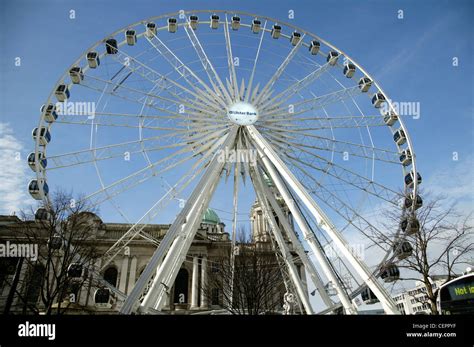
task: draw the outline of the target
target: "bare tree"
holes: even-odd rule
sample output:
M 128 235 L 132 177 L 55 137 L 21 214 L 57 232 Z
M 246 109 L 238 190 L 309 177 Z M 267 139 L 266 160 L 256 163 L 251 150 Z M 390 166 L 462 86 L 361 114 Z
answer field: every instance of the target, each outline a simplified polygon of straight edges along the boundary
M 400 273 L 400 280 L 421 281 L 426 291 L 426 298 L 412 297 L 417 301 L 430 304 L 432 314 L 438 314 L 436 303 L 437 293 L 433 285 L 433 279 L 439 274 L 447 274 L 445 282 L 457 276 L 456 269 L 469 264 L 472 259 L 474 248 L 474 237 L 470 214 L 463 216 L 457 211 L 454 205 L 446 206 L 444 199 L 439 197 L 432 198 L 428 197 L 421 208 L 417 210 L 417 218 L 419 222 L 419 232 L 406 236 L 406 241 L 410 242 L 413 249 L 411 255 L 400 261 L 398 265 L 400 269 L 406 269 Z M 389 247 L 393 249 L 400 246 L 393 243 L 395 238 L 395 232 L 398 228 L 401 219 L 398 211 L 389 210 L 385 214 L 388 220 L 384 224 L 384 229 L 393 231 L 382 236 L 378 234 L 373 236 L 381 246 L 387 249 Z
M 277 312 L 282 306 L 282 295 L 284 288 L 282 277 L 274 251 L 267 247 L 261 248 L 255 243 L 251 242 L 251 235 L 239 229 L 237 248 L 233 263 L 230 254 L 230 250 L 223 252 L 220 256 L 210 259 L 207 286 L 202 288 L 210 303 L 218 300 L 220 305 L 229 312 L 236 315 L 254 315 Z
M 83 199 L 73 199 L 71 194 L 65 193 L 60 191 L 52 195 L 51 202 L 48 206 L 43 205 L 35 212 L 21 212 L 21 221 L 8 227 L 9 234 L 2 233 L 2 239 L 10 237 L 11 241 L 19 245 L 27 245 L 36 246 L 38 250 L 36 259 L 26 257 L 22 258 L 24 272 L 19 283 L 11 283 L 11 289 L 23 305 L 23 313 L 44 314 L 64 314 L 78 301 L 78 292 L 87 284 L 92 284 L 93 278 L 87 274 L 87 269 L 96 261 L 97 253 L 94 244 L 94 234 L 103 226 L 101 221 Z M 76 272 L 81 272 L 80 276 L 71 276 L 70 264 L 74 264 Z

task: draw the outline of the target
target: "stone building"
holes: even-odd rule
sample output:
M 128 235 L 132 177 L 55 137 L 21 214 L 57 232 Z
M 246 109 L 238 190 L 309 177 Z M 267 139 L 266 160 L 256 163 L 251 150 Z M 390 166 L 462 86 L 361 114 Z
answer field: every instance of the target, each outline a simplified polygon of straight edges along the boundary
M 222 297 L 217 289 L 212 290 L 212 295 L 206 295 L 201 289 L 206 282 L 209 271 L 214 271 L 212 259 L 230 251 L 231 243 L 229 235 L 225 230 L 225 225 L 214 210 L 208 209 L 205 213 L 197 233 L 185 260 L 178 273 L 173 286 L 168 291 L 168 296 L 163 311 L 173 314 L 184 314 L 222 310 Z M 149 240 L 138 237 L 131 241 L 103 270 L 101 274 L 105 280 L 114 286 L 122 293 L 129 294 L 156 248 L 157 243 L 165 234 L 171 225 L 165 224 L 146 225 L 143 231 Z M 123 302 L 112 297 L 106 304 L 97 305 L 94 299 L 98 288 L 91 282 L 86 281 L 77 292 L 77 301 L 68 304 L 68 312 L 80 314 L 117 314 Z M 13 313 L 29 313 L 24 300 L 20 300 L 16 294 L 21 293 L 28 298 L 30 304 L 37 305 L 39 301 L 39 287 L 44 271 L 39 261 L 33 272 L 33 280 L 22 281 L 31 270 L 24 262 L 17 271 L 20 278 L 9 311 Z M 90 239 L 99 256 L 95 264 L 97 268 L 101 267 L 101 256 L 129 230 L 131 224 L 115 223 L 103 223 L 97 215 L 87 215 L 95 225 L 94 232 Z M 15 292 L 12 288 L 19 258 L 2 258 L 0 266 L 0 312 L 4 312 L 8 296 Z M 250 216 L 253 239 L 257 246 L 271 250 L 270 238 L 268 234 L 268 225 L 263 221 L 261 210 L 257 203 L 252 206 Z M 25 223 L 34 224 L 36 221 L 21 221 L 17 216 L 0 216 L 0 244 L 13 241 L 17 229 L 25 227 Z M 302 264 L 297 264 L 301 276 L 305 284 L 305 272 Z

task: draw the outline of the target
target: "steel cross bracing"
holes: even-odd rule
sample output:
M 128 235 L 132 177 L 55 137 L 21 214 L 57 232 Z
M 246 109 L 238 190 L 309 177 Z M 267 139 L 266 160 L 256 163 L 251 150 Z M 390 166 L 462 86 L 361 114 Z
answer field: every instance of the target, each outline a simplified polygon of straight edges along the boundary
M 261 177 L 259 173 L 252 169 L 253 175 L 253 184 L 263 213 L 270 227 L 271 234 L 276 242 L 275 249 L 275 254 L 278 260 L 283 260 L 284 264 L 279 266 L 282 266 L 281 270 L 286 272 L 283 276 L 287 275 L 291 281 L 287 285 L 288 290 L 294 289 L 299 302 L 303 305 L 306 314 L 313 314 L 314 312 L 309 300 L 306 290 L 295 266 L 293 256 L 290 251 L 287 243 L 284 238 L 272 212 L 269 206 L 268 198 L 265 194 Z
M 382 304 L 384 311 L 388 314 L 397 314 L 398 311 L 395 303 L 385 289 L 377 280 L 366 265 L 352 253 L 347 242 L 331 221 L 316 203 L 311 196 L 279 157 L 268 142 L 264 139 L 254 126 L 247 126 L 248 133 L 260 151 L 265 154 L 288 184 L 295 192 L 314 217 L 322 230 L 324 230 L 330 237 L 335 245 L 345 257 L 361 278 L 365 282 Z
M 356 313 L 356 310 L 338 277 L 334 272 L 320 244 L 296 205 L 290 194 L 273 165 L 265 154 L 259 149 L 259 155 L 268 173 L 285 202 L 286 205 L 289 209 L 303 234 L 304 238 L 315 256 L 325 275 L 335 286 L 338 296 L 347 314 L 351 314 Z M 328 301 L 325 298 L 323 293 L 327 294 L 324 286 L 319 279 L 317 271 L 315 271 L 314 266 L 311 261 L 309 261 L 305 266 L 324 301 Z
M 205 200 L 207 200 L 209 195 L 209 190 L 218 179 L 225 163 L 219 163 L 216 153 L 211 162 L 190 197 L 162 240 L 158 248 L 153 255 L 121 309 L 121 313 L 125 314 L 129 314 L 137 310 L 139 305 L 139 299 L 152 276 L 156 272 L 153 283 L 140 306 L 140 311 L 145 312 L 150 307 L 152 308 L 159 299 L 158 294 L 162 293 L 164 288 L 162 280 L 170 276 L 170 263 L 178 260 L 180 256 L 176 252 L 183 237 L 188 237 L 192 239 L 195 236 L 186 235 L 186 231 L 190 232 L 193 226 L 193 219 L 197 219 L 196 215 L 202 216 L 203 209 Z M 230 132 L 226 137 L 221 149 L 234 146 L 237 131 L 237 127 L 233 127 Z
M 276 214 L 283 227 L 286 235 L 293 246 L 296 253 L 303 264 L 306 271 L 308 271 L 313 282 L 316 286 L 320 294 L 323 301 L 329 309 L 334 306 L 334 305 L 324 287 L 324 285 L 313 263 L 309 258 L 295 232 L 294 228 L 290 224 L 287 218 L 283 212 L 280 205 L 277 201 L 275 197 L 277 194 L 273 190 L 277 191 L 278 188 L 272 189 L 264 185 L 263 187 L 265 195 L 270 203 L 271 207 Z
M 213 87 L 215 91 L 218 95 L 222 95 L 228 103 L 232 102 L 231 96 L 230 96 L 221 79 L 215 70 L 212 64 L 204 50 L 201 43 L 194 32 L 194 29 L 190 28 L 189 23 L 183 26 L 187 35 L 193 46 L 200 60 L 202 65 L 208 76 L 209 80 Z

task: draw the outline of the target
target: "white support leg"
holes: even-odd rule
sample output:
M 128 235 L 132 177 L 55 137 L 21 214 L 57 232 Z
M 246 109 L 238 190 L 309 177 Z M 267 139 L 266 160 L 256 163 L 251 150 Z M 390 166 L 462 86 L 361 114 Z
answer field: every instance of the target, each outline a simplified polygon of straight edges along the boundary
M 151 277 L 156 271 L 159 265 L 169 253 L 170 248 L 177 237 L 186 225 L 186 219 L 191 211 L 196 208 L 196 201 L 202 193 L 204 187 L 208 186 L 209 180 L 217 177 L 221 173 L 224 163 L 218 163 L 218 156 L 216 155 L 211 162 L 187 202 L 166 234 L 141 275 L 132 291 L 125 302 L 121 310 L 121 314 L 130 314 L 139 307 L 138 301 L 146 287 Z M 162 272 L 160 268 L 153 281 L 153 283 L 144 300 L 142 306 L 146 304 L 150 305 L 152 301 L 152 294 L 157 286 L 162 287 Z M 233 127 L 228 135 L 221 148 L 230 147 L 234 144 L 237 131 L 237 127 Z
M 276 212 L 277 216 L 283 227 L 289 239 L 294 246 L 296 252 L 303 264 L 310 274 L 310 275 L 320 294 L 323 301 L 327 307 L 331 307 L 335 305 L 334 304 L 327 293 L 322 282 L 318 273 L 314 265 L 310 260 L 303 247 L 301 243 L 296 236 L 292 227 L 288 221 L 281 208 L 272 193 L 268 187 L 263 186 L 266 196 L 271 205 L 272 209 Z M 303 278 L 304 277 L 300 276 L 303 283 L 304 282 Z
M 292 214 L 304 237 L 326 276 L 335 287 L 338 296 L 345 310 L 346 314 L 353 314 L 357 313 L 357 310 L 350 299 L 338 277 L 334 272 L 320 245 L 300 211 L 297 207 L 289 192 L 267 156 L 263 154 L 263 152 L 259 151 L 262 160 L 267 171 Z M 308 271 L 320 294 L 327 293 L 325 287 L 317 284 L 318 277 L 314 278 L 313 273 Z
M 175 280 L 180 267 L 186 256 L 199 226 L 201 222 L 202 216 L 207 208 L 210 200 L 212 197 L 219 181 L 219 174 L 215 179 L 211 177 L 210 183 L 203 188 L 196 205 L 200 207 L 200 211 L 191 213 L 188 217 L 187 222 L 175 243 L 179 246 L 170 251 L 163 263 L 163 271 L 162 282 L 159 282 L 165 286 L 156 286 L 153 299 L 155 301 L 154 308 L 156 310 L 161 310 L 164 302 L 165 293 L 164 288 L 166 286 L 170 287 Z M 222 166 L 218 172 L 222 171 L 223 166 Z
M 270 226 L 270 229 L 273 234 L 287 266 L 291 280 L 297 292 L 299 299 L 305 310 L 306 314 L 314 314 L 314 312 L 297 270 L 293 260 L 293 257 L 284 239 L 273 215 L 270 210 L 264 191 L 263 184 L 260 176 L 257 172 L 254 176 L 254 187 L 263 211 Z
M 247 126 L 248 133 L 258 147 L 269 159 L 282 176 L 288 183 L 308 209 L 316 220 L 320 227 L 330 236 L 334 243 L 358 274 L 361 278 L 378 298 L 387 314 L 397 314 L 398 311 L 395 303 L 385 289 L 372 274 L 369 268 L 359 259 L 352 253 L 346 241 L 330 220 L 312 198 L 311 196 L 275 152 L 268 143 L 261 135 L 254 126 Z

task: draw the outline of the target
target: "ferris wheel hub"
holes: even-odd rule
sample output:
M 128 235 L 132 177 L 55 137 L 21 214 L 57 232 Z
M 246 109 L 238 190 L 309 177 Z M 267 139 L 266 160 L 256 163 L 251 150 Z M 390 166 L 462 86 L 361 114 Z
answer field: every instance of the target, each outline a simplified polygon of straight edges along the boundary
M 240 101 L 233 104 L 227 108 L 227 115 L 230 120 L 234 123 L 240 125 L 251 125 L 255 123 L 258 119 L 258 112 L 256 108 L 252 104 L 245 102 Z

